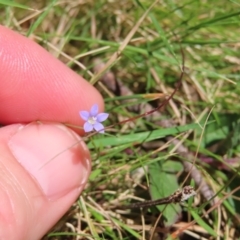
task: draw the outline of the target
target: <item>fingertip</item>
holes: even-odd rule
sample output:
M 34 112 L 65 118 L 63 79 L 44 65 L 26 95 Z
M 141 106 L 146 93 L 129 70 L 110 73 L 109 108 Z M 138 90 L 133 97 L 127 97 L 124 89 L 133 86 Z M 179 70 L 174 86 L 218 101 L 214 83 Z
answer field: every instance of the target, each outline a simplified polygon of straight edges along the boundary
M 0 73 L 2 81 L 0 81 L 0 89 L 1 103 L 0 110 L 1 122 L 4 124 L 10 124 L 20 122 L 25 123 L 40 120 L 67 123 L 74 125 L 82 125 L 83 121 L 79 116 L 79 110 L 89 110 L 93 104 L 98 104 L 100 110 L 102 111 L 104 107 L 103 99 L 100 93 L 82 77 L 77 74 L 49 53 L 35 42 L 7 28 L 0 26 L 0 49 L 2 58 L 0 58 Z

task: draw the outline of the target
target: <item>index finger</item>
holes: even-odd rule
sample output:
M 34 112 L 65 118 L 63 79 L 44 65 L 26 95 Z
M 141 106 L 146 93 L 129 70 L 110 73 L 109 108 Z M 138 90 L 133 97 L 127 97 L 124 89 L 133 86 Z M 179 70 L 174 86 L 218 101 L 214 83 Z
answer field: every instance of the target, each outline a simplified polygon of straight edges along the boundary
M 62 122 L 77 125 L 82 125 L 83 121 L 79 116 L 79 110 L 89 110 L 93 104 L 98 104 L 101 112 L 103 109 L 103 99 L 97 90 L 82 78 L 37 44 L 29 39 L 14 32 L 0 25 L 0 104 L 0 122 L 4 124 L 19 123 L 26 123 L 37 120 Z

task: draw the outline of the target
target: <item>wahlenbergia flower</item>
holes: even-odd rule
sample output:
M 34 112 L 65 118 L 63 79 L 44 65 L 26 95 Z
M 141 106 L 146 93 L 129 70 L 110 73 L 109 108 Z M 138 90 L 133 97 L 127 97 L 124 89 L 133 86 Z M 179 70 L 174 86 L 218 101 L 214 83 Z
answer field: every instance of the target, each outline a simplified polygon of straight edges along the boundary
M 93 130 L 93 129 L 100 133 L 104 133 L 104 128 L 103 124 L 100 123 L 104 121 L 108 118 L 109 114 L 107 113 L 98 113 L 98 105 L 96 104 L 94 104 L 91 108 L 90 112 L 86 111 L 80 111 L 79 113 L 81 117 L 85 121 L 83 128 L 85 132 L 89 132 Z

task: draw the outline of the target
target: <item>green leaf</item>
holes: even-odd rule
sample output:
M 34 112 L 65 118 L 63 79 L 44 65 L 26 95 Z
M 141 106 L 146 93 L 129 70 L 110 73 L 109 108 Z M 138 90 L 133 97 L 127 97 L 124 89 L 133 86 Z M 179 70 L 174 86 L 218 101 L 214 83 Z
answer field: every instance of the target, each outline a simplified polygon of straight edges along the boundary
M 205 131 L 204 132 L 204 137 L 202 143 L 203 146 L 207 146 L 212 143 L 216 141 L 222 140 L 226 139 L 227 141 L 230 145 L 231 143 L 231 141 L 227 139 L 229 136 L 232 137 L 231 132 L 232 132 L 233 124 L 234 122 L 235 124 L 239 118 L 240 120 L 240 116 L 237 114 L 221 114 L 213 113 L 213 116 L 211 116 L 210 120 L 215 120 L 210 122 L 209 123 L 206 127 Z
M 163 167 L 162 165 L 163 171 L 170 172 L 176 174 L 176 172 L 178 172 L 183 171 L 183 167 L 182 163 L 175 161 L 167 160 L 169 161 L 164 162 Z
M 96 169 L 92 171 L 90 177 L 89 175 L 89 180 L 92 181 L 94 181 L 100 174 L 101 176 L 102 170 L 103 169 Z
M 0 4 L 13 7 L 25 9 L 30 10 L 35 10 L 27 6 L 23 5 L 19 3 L 13 2 L 15 1 L 4 0 L 0 0 Z
M 177 190 L 179 186 L 177 180 L 176 174 L 174 172 L 172 173 L 165 172 L 161 163 L 162 162 L 155 162 L 149 166 L 150 182 L 150 190 L 152 198 L 153 199 L 163 198 L 168 196 L 172 194 Z M 177 204 L 170 204 L 166 206 L 164 205 L 160 205 L 156 207 L 162 212 L 164 210 L 163 214 L 166 220 L 167 220 L 166 225 L 169 226 L 175 223 L 181 211 L 181 207 Z M 169 172 L 171 172 L 171 169 L 169 169 Z
M 92 141 L 88 144 L 88 148 L 92 149 L 92 148 L 96 147 L 100 147 L 113 146 L 129 143 L 135 144 L 139 143 L 148 142 L 153 140 L 162 138 L 167 136 L 176 134 L 190 130 L 200 128 L 199 125 L 194 123 L 195 124 L 190 124 L 182 126 L 169 128 L 165 129 L 159 129 L 157 130 L 140 133 L 130 134 L 118 136 L 114 136 L 108 137 L 103 136 L 103 138 L 97 139 L 92 139 Z

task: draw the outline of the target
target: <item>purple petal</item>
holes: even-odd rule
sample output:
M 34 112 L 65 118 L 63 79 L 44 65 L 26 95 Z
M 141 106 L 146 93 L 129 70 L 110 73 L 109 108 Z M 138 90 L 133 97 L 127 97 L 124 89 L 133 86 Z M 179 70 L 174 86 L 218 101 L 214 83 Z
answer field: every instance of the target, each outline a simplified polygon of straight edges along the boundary
M 97 121 L 99 122 L 103 122 L 104 121 L 108 118 L 109 114 L 107 113 L 100 113 L 95 117 L 97 117 Z
M 93 125 L 87 122 L 86 122 L 83 127 L 83 128 L 85 132 L 89 132 L 93 130 Z
M 90 111 L 90 115 L 94 117 L 97 115 L 98 111 L 98 105 L 96 104 L 94 104 L 91 109 Z
M 89 112 L 85 111 L 80 111 L 79 113 L 81 117 L 84 121 L 88 121 L 88 120 L 90 116 Z
M 104 133 L 104 126 L 100 123 L 95 123 L 93 126 L 93 127 L 96 131 L 100 133 Z

